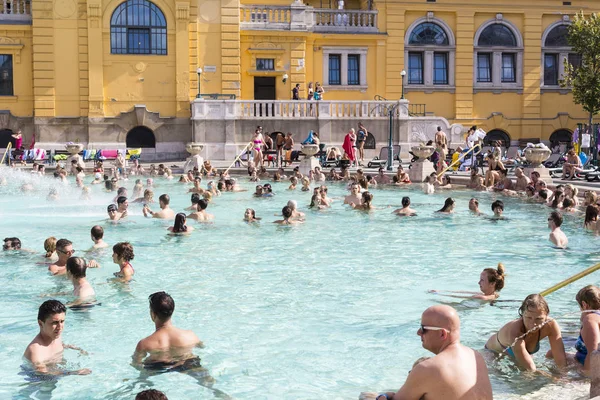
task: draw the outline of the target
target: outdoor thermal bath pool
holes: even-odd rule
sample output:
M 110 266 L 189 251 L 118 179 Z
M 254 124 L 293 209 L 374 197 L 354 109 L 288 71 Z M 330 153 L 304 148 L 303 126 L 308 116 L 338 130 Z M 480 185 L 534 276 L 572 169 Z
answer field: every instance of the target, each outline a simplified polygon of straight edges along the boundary
M 164 391 L 170 399 L 213 398 L 213 393 L 185 374 L 173 373 L 144 377 L 129 364 L 137 342 L 155 329 L 148 312 L 148 294 L 163 290 L 172 295 L 176 303 L 173 321 L 177 327 L 194 330 L 207 347 L 196 351 L 216 381 L 214 387 L 238 399 L 357 399 L 360 392 L 399 388 L 417 357 L 432 355 L 422 348 L 418 332 L 422 310 L 440 301 L 448 301 L 460 310 L 463 343 L 481 350 L 489 336 L 517 315 L 519 304 L 529 293 L 537 293 L 600 260 L 597 238 L 582 231 L 583 215 L 567 216 L 564 229 L 569 237 L 569 250 L 554 250 L 548 241 L 547 207 L 504 197 L 506 221 L 493 221 L 469 214 L 467 204 L 472 195 L 479 198 L 481 210 L 489 214 L 494 195 L 461 190 L 450 193 L 457 201 L 457 213 L 451 217 L 434 215 L 450 192 L 426 196 L 417 188 L 372 189 L 377 210 L 367 214 L 342 207 L 345 186 L 330 183 L 329 195 L 337 199 L 332 209 L 320 212 L 307 210 L 312 192 L 287 191 L 288 183 L 272 183 L 276 197 L 255 199 L 250 192 L 222 194 L 207 210 L 216 216 L 213 225 L 194 225 L 196 229 L 189 237 L 168 236 L 165 228 L 173 223 L 143 218 L 140 205 L 131 204 L 128 220 L 116 225 L 106 222 L 106 207 L 117 193 L 105 193 L 102 185 L 92 186 L 92 201 L 79 202 L 80 190 L 60 185 L 61 200 L 52 203 L 45 199 L 54 180 L 34 181 L 30 174 L 9 172 L 9 185 L 0 187 L 0 238 L 15 236 L 37 254 L 0 253 L 0 398 L 132 399 L 138 391 L 151 387 Z M 29 383 L 21 372 L 25 347 L 38 332 L 37 311 L 44 294 L 72 290 L 66 277 L 50 277 L 43 263 L 43 240 L 50 236 L 70 239 L 78 257 L 91 246 L 89 230 L 95 224 L 104 225 L 106 242 L 131 241 L 135 250 L 135 278 L 129 285 L 106 283 L 119 268 L 111 260 L 112 250 L 94 255 L 103 268 L 87 270 L 101 305 L 86 311 L 68 311 L 62 341 L 82 347 L 90 354 L 82 357 L 74 350 L 65 350 L 67 368 L 92 368 L 91 376 L 67 376 L 55 382 Z M 508 361 L 489 364 L 495 399 L 503 399 L 535 394 L 540 389 L 562 400 L 584 396 L 589 385 L 557 382 L 522 374 Z M 428 294 L 427 289 L 477 290 L 481 269 L 496 266 L 501 261 L 507 269 L 506 285 L 499 299 L 512 301 L 486 305 Z M 575 293 L 586 284 L 598 284 L 598 272 L 547 297 L 553 317 L 572 313 L 559 319 L 565 337 L 578 335 L 579 319 Z M 162 193 L 171 194 L 173 210 L 179 211 L 190 204 L 187 185 L 155 179 L 155 199 Z M 271 223 L 289 199 L 296 199 L 306 215 L 306 224 L 282 228 Z M 407 194 L 419 216 L 404 219 L 391 215 Z M 252 207 L 263 220 L 256 226 L 241 222 L 246 207 Z M 26 180 L 40 186 L 38 191 L 25 195 L 17 189 Z M 544 339 L 541 351 L 534 356 L 537 366 L 543 364 L 548 342 Z M 255 185 L 241 178 L 242 186 L 251 190 Z M 133 179 L 125 183 L 131 194 Z M 570 341 L 566 351 L 575 352 Z

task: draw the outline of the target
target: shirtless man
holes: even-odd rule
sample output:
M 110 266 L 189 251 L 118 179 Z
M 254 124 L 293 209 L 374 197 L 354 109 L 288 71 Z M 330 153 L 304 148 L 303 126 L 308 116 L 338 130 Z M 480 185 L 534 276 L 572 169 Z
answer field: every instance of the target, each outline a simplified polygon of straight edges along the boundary
M 3 251 L 12 250 L 21 250 L 21 243 L 20 239 L 15 237 L 10 237 L 12 238 L 5 238 L 3 241 Z
M 479 205 L 479 203 L 477 199 L 475 198 L 471 198 L 468 205 L 469 210 L 476 215 L 480 215 L 482 214 L 478 207 Z
M 162 211 L 154 212 L 146 205 L 144 206 L 143 211 L 144 216 L 147 217 L 151 216 L 152 218 L 165 219 L 174 219 L 175 214 L 173 210 L 169 207 L 170 199 L 169 194 L 162 194 L 159 198 L 159 204 Z
M 123 196 L 119 196 L 117 199 L 117 214 L 118 218 L 116 219 L 122 219 L 126 217 L 127 217 L 128 202 L 127 197 Z
M 530 180 L 524 173 L 522 168 L 519 167 L 515 169 L 516 183 L 514 187 L 515 192 L 516 191 L 525 191 L 526 187 L 530 184 Z
M 320 167 L 318 166 L 317 165 L 314 169 L 314 171 L 310 171 L 309 176 L 310 174 L 310 179 L 317 182 L 321 182 L 325 181 L 325 176 L 322 172 Z
M 67 277 L 71 280 L 74 289 L 73 294 L 77 299 L 73 304 L 75 305 L 93 301 L 95 296 L 95 292 L 91 285 L 86 278 L 86 271 L 88 267 L 86 261 L 80 257 L 72 257 L 67 260 L 66 270 L 67 269 Z
M 394 214 L 401 216 L 412 216 L 416 215 L 416 211 L 415 210 L 410 208 L 410 198 L 406 196 L 402 198 L 402 208 L 393 211 L 393 215 Z
M 201 187 L 201 181 L 202 181 L 201 177 L 198 176 L 194 178 L 194 187 L 189 189 L 188 192 L 189 193 L 194 193 L 203 194 L 205 190 Z
M 379 184 L 390 184 L 391 182 L 390 178 L 385 174 L 385 172 L 384 168 L 380 167 L 378 171 L 378 175 L 374 178 L 378 185 Z
M 208 203 L 205 199 L 199 199 L 198 203 L 197 204 L 197 211 L 190 213 L 187 217 L 187 218 L 195 220 L 199 222 L 205 222 L 210 221 L 214 219 L 214 215 L 207 213 L 206 210 Z
M 290 200 L 287 202 L 287 206 L 291 208 L 292 212 L 291 219 L 300 220 L 302 220 L 305 216 L 306 215 L 302 212 L 297 210 L 298 205 L 296 200 Z M 319 188 L 315 188 L 316 191 Z
M 88 369 L 82 369 L 69 371 L 56 368 L 55 365 L 62 361 L 64 348 L 69 348 L 77 350 L 82 354 L 87 354 L 82 350 L 72 345 L 63 345 L 61 335 L 64 327 L 66 312 L 66 307 L 60 302 L 56 300 L 47 300 L 39 307 L 38 314 L 38 323 L 40 330 L 38 334 L 28 346 L 25 351 L 24 356 L 33 366 L 37 373 L 48 375 L 86 375 L 92 372 Z
M 66 265 L 67 261 L 75 252 L 72 245 L 72 242 L 66 239 L 59 239 L 56 244 L 56 250 L 58 257 L 58 259 L 55 263 L 50 265 L 48 269 L 52 275 L 62 275 L 66 273 Z
M 551 230 L 549 237 L 549 239 L 556 247 L 561 248 L 566 248 L 568 244 L 568 239 L 564 232 L 560 228 L 563 222 L 563 218 L 560 212 L 554 211 L 548 216 L 548 226 Z
M 477 351 L 460 344 L 460 321 L 455 309 L 446 305 L 437 305 L 428 308 L 422 315 L 421 326 L 417 332 L 421 339 L 423 347 L 436 355 L 414 366 L 404 384 L 396 393 L 392 392 L 380 394 L 362 393 L 360 399 L 395 400 L 409 399 L 472 400 L 489 400 L 493 398 L 491 385 L 489 380 L 487 367 L 483 358 Z
M 446 134 L 439 125 L 435 134 L 434 141 L 436 146 L 436 150 L 440 153 L 440 159 L 445 160 L 448 151 L 447 150 L 447 138 Z
M 351 194 L 345 197 L 344 204 L 352 204 L 350 203 L 358 204 L 362 204 L 362 197 L 360 193 L 360 185 L 356 182 L 351 185 L 350 191 L 351 189 Z
M 99 225 L 96 225 L 91 228 L 91 238 L 94 243 L 94 244 L 90 250 L 95 250 L 108 247 L 108 245 L 103 239 L 104 232 L 103 228 Z
M 133 363 L 140 367 L 147 367 L 153 364 L 160 364 L 169 368 L 181 367 L 187 365 L 189 361 L 196 360 L 199 367 L 199 358 L 193 354 L 192 350 L 196 347 L 203 347 L 203 343 L 199 339 L 193 331 L 176 328 L 172 323 L 171 318 L 174 311 L 175 305 L 173 298 L 168 294 L 164 292 L 158 292 L 149 296 L 150 308 L 150 316 L 155 325 L 155 332 L 149 336 L 139 341 L 133 355 Z

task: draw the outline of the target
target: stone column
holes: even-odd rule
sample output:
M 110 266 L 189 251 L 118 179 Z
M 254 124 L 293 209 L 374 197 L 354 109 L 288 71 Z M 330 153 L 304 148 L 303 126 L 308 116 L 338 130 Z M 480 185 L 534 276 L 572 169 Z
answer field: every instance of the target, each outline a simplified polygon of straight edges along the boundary
M 55 57 L 54 34 L 54 23 L 53 0 L 37 0 L 31 3 L 32 19 L 32 40 L 34 49 L 33 56 L 33 63 L 34 117 L 55 117 L 55 74 L 56 74 L 54 62 Z M 48 139 L 38 136 L 36 140 L 40 141 Z
M 474 33 L 474 11 L 464 10 L 459 10 L 457 14 L 456 43 L 456 93 L 455 95 L 456 119 L 460 120 L 463 119 L 471 120 L 473 117 L 473 83 L 474 75 L 473 71 L 474 65 L 473 43 Z
M 541 78 L 543 71 L 541 71 L 541 42 L 539 38 L 542 36 L 542 13 L 527 12 L 524 17 L 523 39 L 525 44 L 524 47 L 522 71 L 523 82 L 523 112 L 521 137 L 540 137 L 542 132 L 541 109 Z M 517 75 L 520 66 L 517 64 Z
M 222 82 L 221 89 L 221 93 L 228 94 L 234 94 L 239 98 L 241 95 L 241 77 L 240 36 L 240 0 L 221 0 L 221 55 L 222 71 L 221 76 Z
M 176 80 L 176 99 L 177 103 L 176 112 L 176 117 L 186 117 L 189 115 L 190 85 L 190 65 L 189 61 L 190 49 L 189 21 L 190 15 L 190 5 L 188 1 L 178 1 L 176 4 L 176 36 L 175 40 L 176 54 L 175 66 Z

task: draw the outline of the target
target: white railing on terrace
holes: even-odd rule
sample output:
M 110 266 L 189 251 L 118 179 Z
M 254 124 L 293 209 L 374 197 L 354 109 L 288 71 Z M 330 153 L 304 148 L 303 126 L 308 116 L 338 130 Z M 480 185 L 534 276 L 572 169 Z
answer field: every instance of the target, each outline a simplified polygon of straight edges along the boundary
M 279 30 L 352 33 L 377 33 L 377 19 L 378 11 L 318 9 L 300 4 L 295 3 L 290 6 L 252 5 L 240 5 L 240 28 L 246 30 Z
M 0 24 L 21 23 L 31 23 L 31 0 L 0 0 Z
M 251 24 L 256 27 L 262 26 L 266 29 L 285 29 L 285 27 L 280 27 L 280 25 L 286 25 L 288 29 L 291 21 L 291 8 L 288 6 L 269 6 L 254 5 L 250 6 L 240 6 L 240 22 L 243 24 Z
M 297 101 L 289 100 L 197 100 L 192 104 L 193 110 L 193 118 L 203 118 L 270 119 L 292 119 L 296 118 L 303 119 L 331 118 L 335 119 L 352 118 L 363 118 L 367 119 L 380 118 L 389 118 L 388 111 L 391 107 L 398 106 L 393 110 L 394 117 L 408 117 L 408 102 L 404 100 L 399 101 L 317 101 L 301 100 Z
M 340 10 L 318 9 L 314 11 L 315 19 L 314 31 L 358 31 L 370 31 L 377 32 L 377 11 L 355 10 Z

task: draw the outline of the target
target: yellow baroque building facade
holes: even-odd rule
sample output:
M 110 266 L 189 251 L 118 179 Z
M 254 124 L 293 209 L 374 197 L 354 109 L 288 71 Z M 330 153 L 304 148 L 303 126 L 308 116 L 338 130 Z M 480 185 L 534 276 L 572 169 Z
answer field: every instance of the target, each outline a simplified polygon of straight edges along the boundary
M 565 58 L 574 64 L 578 62 L 565 40 L 566 29 L 576 12 L 592 13 L 600 10 L 598 0 L 536 0 L 529 3 L 495 0 L 411 0 L 305 0 L 262 0 L 261 4 L 236 0 L 7 0 L 0 14 L 0 128 L 3 134 L 21 129 L 27 140 L 35 132 L 38 143 L 48 145 L 78 140 L 98 147 L 144 139 L 147 130 L 155 137 L 157 151 L 166 154 L 183 153 L 182 143 L 192 140 L 191 105 L 200 90 L 206 99 L 235 95 L 236 100 L 290 100 L 295 84 L 300 84 L 300 98 L 308 97 L 308 83 L 320 83 L 325 90 L 323 97 L 331 101 L 398 100 L 403 93 L 413 106 L 422 105 L 422 112 L 446 118 L 450 124 L 477 125 L 514 141 L 524 138 L 550 139 L 552 134 L 570 132 L 587 117 L 580 107 L 574 104 L 569 90 L 558 85 Z

